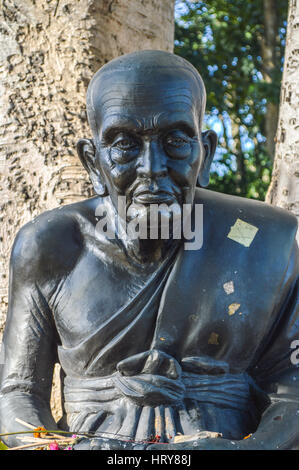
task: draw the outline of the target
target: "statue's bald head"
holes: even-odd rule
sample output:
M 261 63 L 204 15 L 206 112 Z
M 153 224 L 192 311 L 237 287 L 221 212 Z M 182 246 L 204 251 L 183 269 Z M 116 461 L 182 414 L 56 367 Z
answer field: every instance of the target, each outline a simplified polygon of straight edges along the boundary
M 196 181 L 202 186 L 208 185 L 210 167 L 216 147 L 217 135 L 211 130 L 202 132 L 201 128 L 205 107 L 206 96 L 203 81 L 194 67 L 182 58 L 168 52 L 147 50 L 124 55 L 104 65 L 94 76 L 88 88 L 87 99 L 87 109 L 89 121 L 93 134 L 93 139 L 81 139 L 78 144 L 78 155 L 89 174 L 98 195 L 109 195 L 116 209 L 118 195 L 125 195 L 128 201 L 152 201 L 166 202 L 193 203 Z
M 147 50 L 124 55 L 113 60 L 103 66 L 94 76 L 89 85 L 87 95 L 87 110 L 89 122 L 94 135 L 98 134 L 103 114 L 116 112 L 120 101 L 123 106 L 127 104 L 129 110 L 134 104 L 141 112 L 161 103 L 161 94 L 167 104 L 176 101 L 176 105 L 192 107 L 193 112 L 197 114 L 199 123 L 201 123 L 205 107 L 206 96 L 204 84 L 197 70 L 186 60 L 176 55 L 163 51 Z M 161 114 L 161 108 L 156 112 Z M 140 117 L 136 115 L 136 120 Z

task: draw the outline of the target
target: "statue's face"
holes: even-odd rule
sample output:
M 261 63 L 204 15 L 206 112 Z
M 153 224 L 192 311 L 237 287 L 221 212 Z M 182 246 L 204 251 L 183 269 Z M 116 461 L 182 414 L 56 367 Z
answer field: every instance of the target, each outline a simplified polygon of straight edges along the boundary
M 198 89 L 196 81 L 181 73 L 170 72 L 145 76 L 137 72 L 132 79 L 132 73 L 123 72 L 114 77 L 103 76 L 95 88 L 101 92 L 93 98 L 97 128 L 94 138 L 96 149 L 96 163 L 115 207 L 117 207 L 117 196 L 126 196 L 127 208 L 133 203 L 147 205 L 165 203 L 192 203 L 198 174 L 203 155 L 198 104 Z

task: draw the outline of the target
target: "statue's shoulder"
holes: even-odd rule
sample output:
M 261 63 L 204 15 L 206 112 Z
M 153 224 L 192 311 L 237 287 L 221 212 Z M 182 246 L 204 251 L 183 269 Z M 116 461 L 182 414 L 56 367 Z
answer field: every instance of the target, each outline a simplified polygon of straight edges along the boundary
M 289 212 L 283 209 L 268 204 L 264 202 L 241 197 L 228 195 L 205 189 L 197 188 L 195 196 L 195 202 L 203 204 L 204 212 L 204 220 L 209 226 L 213 220 L 213 227 L 217 226 L 217 229 L 228 233 L 232 225 L 239 219 L 256 227 L 263 242 L 278 247 L 280 243 L 283 243 L 285 248 L 289 247 L 291 249 L 296 236 L 297 226 L 297 218 Z
M 40 273 L 55 270 L 58 275 L 60 271 L 70 271 L 82 252 L 84 245 L 83 227 L 92 224 L 94 219 L 94 213 L 95 197 L 84 201 L 64 206 L 47 211 L 41 214 L 25 225 L 20 229 L 15 239 L 11 255 L 11 263 L 24 271 L 24 273 L 28 272 L 37 271 Z

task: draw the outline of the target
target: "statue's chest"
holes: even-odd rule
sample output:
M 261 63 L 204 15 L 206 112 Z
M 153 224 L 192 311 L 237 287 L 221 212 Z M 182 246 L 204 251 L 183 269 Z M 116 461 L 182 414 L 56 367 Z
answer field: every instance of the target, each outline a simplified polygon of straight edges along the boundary
M 87 337 L 103 324 L 111 319 L 111 317 L 125 305 L 129 303 L 144 286 L 146 279 L 142 276 L 137 276 L 123 269 L 100 262 L 97 258 L 90 256 L 83 257 L 73 271 L 66 279 L 62 281 L 59 287 L 59 292 L 55 297 L 55 305 L 52 305 L 55 316 L 55 320 L 59 334 L 63 340 L 70 344 L 75 344 L 79 341 Z
M 226 285 L 226 279 L 217 283 L 212 283 L 204 276 L 193 283 L 194 271 L 186 270 L 187 276 L 181 277 L 181 271 L 166 283 L 163 293 L 152 314 L 152 334 L 149 330 L 147 335 L 154 335 L 153 340 L 154 347 L 169 352 L 179 359 L 192 356 L 207 356 L 226 361 L 235 369 L 244 369 L 250 364 L 257 348 L 265 336 L 269 325 L 267 316 L 261 307 L 256 309 L 253 292 L 244 294 L 239 287 L 237 277 L 231 281 L 233 284 Z M 138 293 L 142 294 L 146 281 L 146 277 L 133 275 L 126 271 L 102 263 L 94 257 L 82 258 L 70 276 L 63 282 L 54 307 L 56 325 L 63 345 L 67 347 L 73 347 L 102 329 L 118 315 L 122 308 L 130 303 Z M 142 338 L 136 329 L 136 344 L 139 350 L 145 342 L 151 344 L 152 338 Z M 100 348 L 105 344 L 98 344 Z

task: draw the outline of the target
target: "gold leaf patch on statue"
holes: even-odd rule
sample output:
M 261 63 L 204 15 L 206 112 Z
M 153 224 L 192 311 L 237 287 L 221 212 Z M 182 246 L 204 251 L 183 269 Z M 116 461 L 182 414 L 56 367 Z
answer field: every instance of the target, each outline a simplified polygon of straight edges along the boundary
M 238 309 L 240 308 L 240 304 L 236 303 L 233 303 L 229 305 L 228 309 L 228 313 L 230 316 L 235 314 Z
M 234 285 L 233 281 L 230 281 L 225 283 L 224 282 L 223 287 L 227 295 L 229 295 L 233 293 L 234 293 Z
M 218 334 L 214 332 L 212 332 L 208 340 L 208 344 L 219 345 L 219 334 Z
M 226 237 L 237 242 L 241 244 L 246 247 L 249 247 L 254 239 L 257 232 L 258 232 L 258 228 L 240 219 L 237 219 L 235 223 L 231 228 L 229 233 Z
M 201 439 L 214 438 L 221 438 L 223 434 L 216 432 L 204 431 L 200 431 L 193 435 L 176 435 L 173 440 L 174 443 L 180 443 L 193 441 Z

